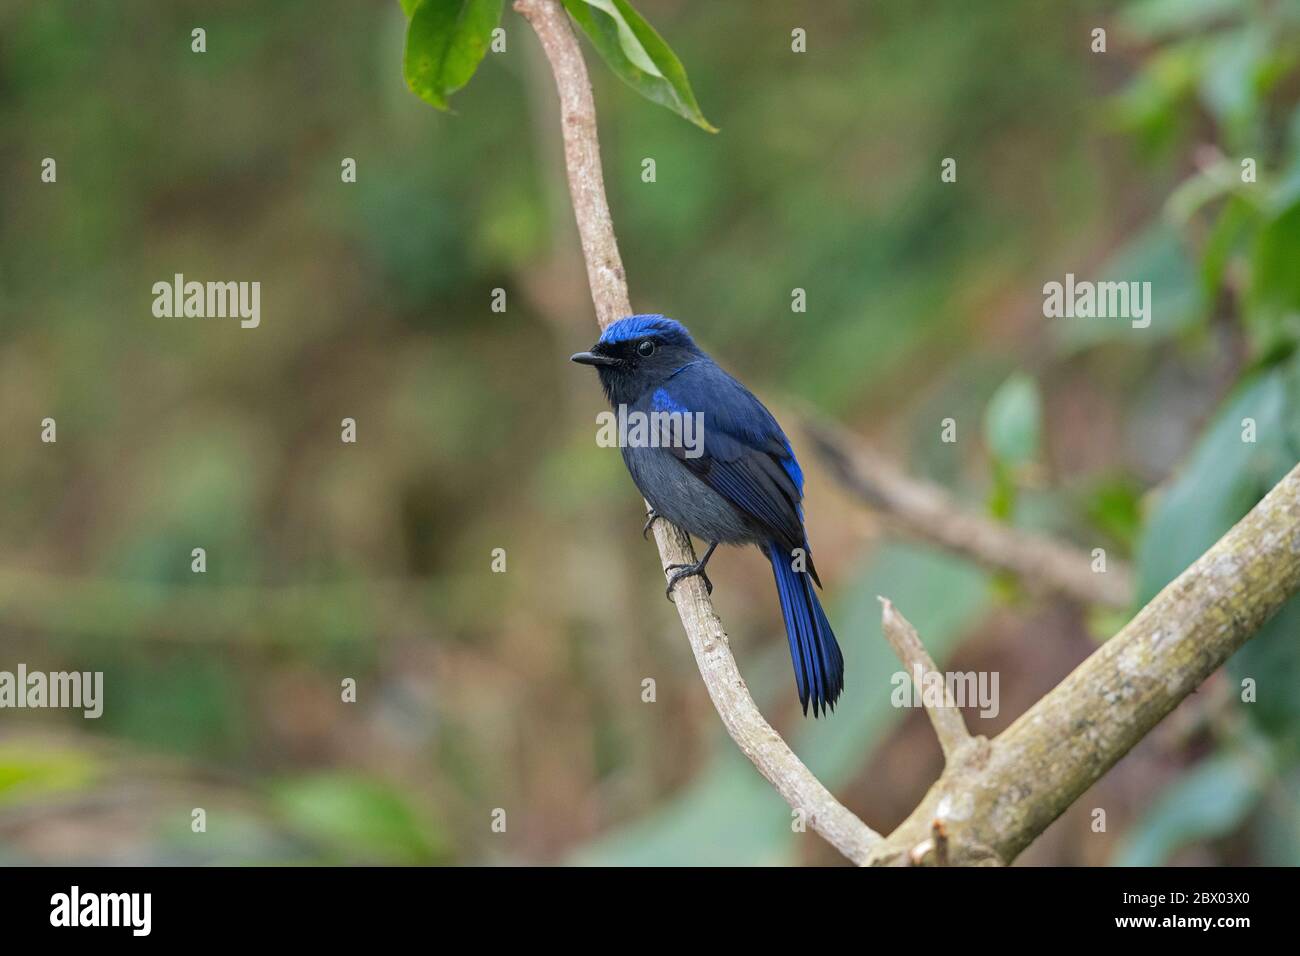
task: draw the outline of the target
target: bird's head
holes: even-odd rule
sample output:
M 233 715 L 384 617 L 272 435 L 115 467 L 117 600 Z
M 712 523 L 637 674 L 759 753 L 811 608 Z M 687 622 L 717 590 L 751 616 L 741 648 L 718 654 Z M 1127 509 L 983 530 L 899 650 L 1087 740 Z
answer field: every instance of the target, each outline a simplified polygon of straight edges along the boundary
M 649 388 L 659 386 L 683 366 L 703 357 L 686 328 L 679 323 L 662 315 L 645 314 L 627 317 L 610 324 L 590 351 L 577 353 L 571 357 L 571 361 L 595 367 L 607 396 L 612 404 L 631 404 Z

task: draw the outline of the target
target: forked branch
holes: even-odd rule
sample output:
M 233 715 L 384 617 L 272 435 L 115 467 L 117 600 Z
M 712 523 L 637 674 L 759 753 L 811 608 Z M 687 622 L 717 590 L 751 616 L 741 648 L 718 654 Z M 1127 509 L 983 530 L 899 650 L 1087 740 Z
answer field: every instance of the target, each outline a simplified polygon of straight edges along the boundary
M 1026 846 L 1265 624 L 1300 588 L 1300 468 L 1299 464 L 1246 516 L 1147 605 L 1138 615 L 993 741 L 984 757 L 956 768 L 949 766 L 909 818 L 871 853 L 872 864 L 918 863 L 916 850 L 928 841 L 937 820 L 945 827 L 952 863 L 1010 863 Z

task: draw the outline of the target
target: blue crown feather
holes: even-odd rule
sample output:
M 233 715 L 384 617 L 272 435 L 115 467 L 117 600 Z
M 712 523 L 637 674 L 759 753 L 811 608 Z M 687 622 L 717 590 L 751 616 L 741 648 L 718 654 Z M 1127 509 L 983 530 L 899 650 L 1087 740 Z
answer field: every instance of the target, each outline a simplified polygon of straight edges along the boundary
M 651 337 L 686 346 L 694 345 L 689 333 L 683 325 L 661 314 L 637 314 L 620 319 L 610 324 L 601 335 L 600 342 L 608 344 L 615 344 L 646 337 Z

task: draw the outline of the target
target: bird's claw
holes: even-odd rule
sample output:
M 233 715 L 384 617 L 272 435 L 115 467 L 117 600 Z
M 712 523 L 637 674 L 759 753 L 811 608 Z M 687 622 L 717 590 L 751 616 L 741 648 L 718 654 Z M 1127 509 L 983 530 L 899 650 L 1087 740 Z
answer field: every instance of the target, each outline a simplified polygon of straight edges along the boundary
M 677 583 L 684 578 L 699 575 L 703 580 L 708 594 L 712 594 L 713 586 L 705 571 L 705 562 L 701 561 L 694 564 L 678 564 L 668 565 L 665 570 L 676 570 L 669 578 L 665 592 L 666 598 L 674 604 L 673 591 Z
M 650 509 L 647 514 L 647 519 L 643 527 L 642 534 L 645 540 L 648 536 L 649 532 L 655 521 L 662 516 L 652 509 Z

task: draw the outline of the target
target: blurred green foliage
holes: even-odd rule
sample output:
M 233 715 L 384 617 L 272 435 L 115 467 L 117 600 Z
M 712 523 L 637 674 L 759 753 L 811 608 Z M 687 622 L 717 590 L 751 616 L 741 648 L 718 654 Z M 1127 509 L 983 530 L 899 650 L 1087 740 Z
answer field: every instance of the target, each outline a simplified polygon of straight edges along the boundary
M 1114 863 L 1128 866 L 1155 866 L 1163 864 L 1178 850 L 1190 843 L 1227 836 L 1238 828 L 1260 800 L 1269 771 L 1255 756 L 1238 753 L 1223 753 L 1204 760 L 1164 792 L 1118 847 Z
M 82 789 L 91 784 L 96 775 L 96 765 L 93 759 L 72 750 L 41 746 L 34 742 L 12 741 L 0 745 L 0 805 L 35 801 L 48 798 L 49 794 Z
M 1188 148 L 1188 136 L 1171 134 L 1197 105 L 1214 121 L 1213 132 L 1198 147 L 1200 167 L 1175 188 L 1166 204 L 1166 219 L 1199 236 L 1199 281 L 1177 282 L 1192 299 L 1196 324 L 1180 331 L 1205 329 L 1227 312 L 1240 322 L 1252 367 L 1218 411 L 1175 480 L 1162 492 L 1146 523 L 1138 550 L 1139 604 L 1151 598 L 1253 506 L 1300 458 L 1300 232 L 1300 108 L 1295 104 L 1296 69 L 1300 64 L 1300 4 L 1219 3 L 1139 4 L 1125 19 L 1126 26 L 1154 46 L 1144 69 L 1121 97 L 1125 122 L 1149 135 L 1158 127 L 1167 149 Z M 1225 743 L 1229 751 L 1205 761 L 1167 791 L 1141 823 L 1118 858 L 1127 863 L 1161 863 L 1189 839 L 1225 835 L 1238 827 L 1270 788 L 1286 793 L 1286 777 L 1300 759 L 1300 712 L 1295 691 L 1300 685 L 1300 600 L 1292 600 L 1227 666 L 1251 722 L 1236 727 Z M 1262 733 L 1266 759 L 1244 755 Z M 1300 845 L 1284 852 L 1300 858 Z M 1168 83 L 1174 72 L 1184 81 Z
M 303 831 L 319 840 L 338 855 L 329 862 L 348 863 L 358 860 L 394 864 L 434 864 L 447 861 L 447 850 L 440 835 L 421 819 L 421 814 L 400 791 L 378 782 L 344 774 L 323 774 L 286 780 L 272 788 L 272 803 L 289 828 Z
M 1000 385 L 989 400 L 984 412 L 984 440 L 991 459 L 993 488 L 989 511 L 1004 522 L 1013 516 L 1016 500 L 1017 472 L 1022 473 L 1033 463 L 1039 452 L 1041 433 L 1041 402 L 1035 381 L 1025 372 L 1015 372 Z

